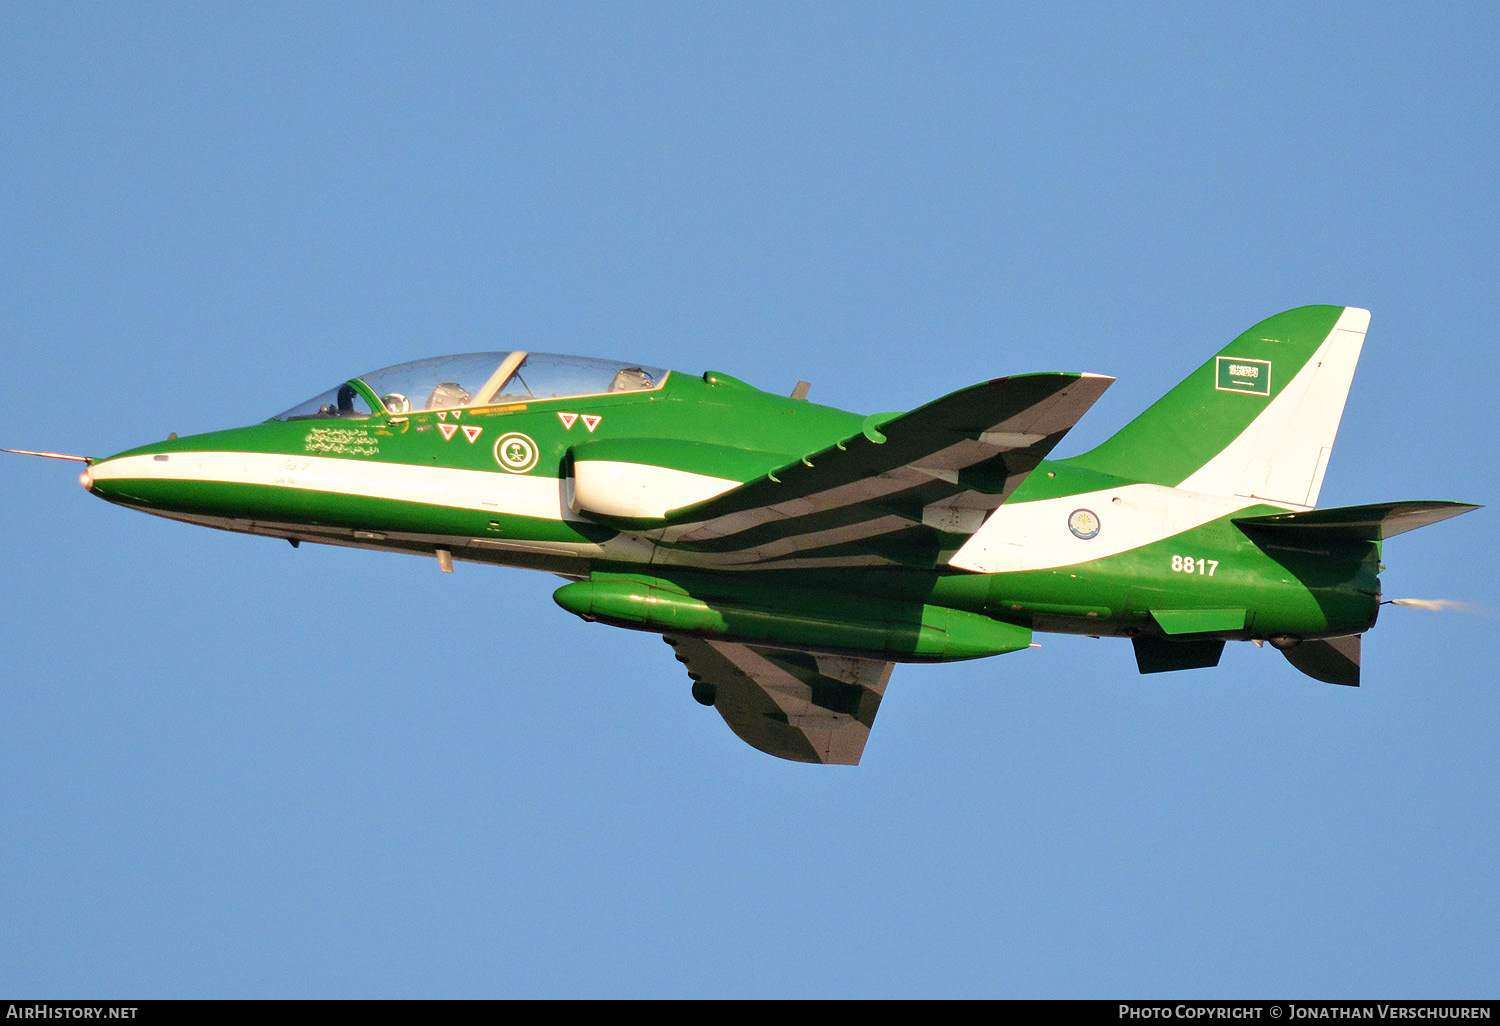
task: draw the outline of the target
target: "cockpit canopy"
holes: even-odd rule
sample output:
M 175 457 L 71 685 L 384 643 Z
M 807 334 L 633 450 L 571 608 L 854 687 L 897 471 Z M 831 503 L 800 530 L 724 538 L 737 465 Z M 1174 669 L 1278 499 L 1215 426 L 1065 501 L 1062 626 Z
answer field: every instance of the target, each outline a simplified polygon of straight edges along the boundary
M 519 351 L 443 356 L 401 364 L 364 374 L 272 418 L 282 421 L 327 418 L 363 418 L 372 415 L 371 403 L 378 402 L 386 414 L 397 414 L 656 389 L 667 374 L 663 369 L 591 358 Z

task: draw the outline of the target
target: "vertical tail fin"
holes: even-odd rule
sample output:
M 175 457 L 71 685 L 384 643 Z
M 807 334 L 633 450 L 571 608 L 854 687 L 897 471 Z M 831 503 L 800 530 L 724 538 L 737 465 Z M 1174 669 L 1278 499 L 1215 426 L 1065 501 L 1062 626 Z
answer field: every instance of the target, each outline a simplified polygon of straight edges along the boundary
M 1217 494 L 1251 496 L 1283 505 L 1315 506 L 1369 320 L 1369 312 L 1355 307 L 1306 306 L 1273 316 L 1248 329 L 1115 435 L 1091 451 L 1065 462 L 1127 479 Z

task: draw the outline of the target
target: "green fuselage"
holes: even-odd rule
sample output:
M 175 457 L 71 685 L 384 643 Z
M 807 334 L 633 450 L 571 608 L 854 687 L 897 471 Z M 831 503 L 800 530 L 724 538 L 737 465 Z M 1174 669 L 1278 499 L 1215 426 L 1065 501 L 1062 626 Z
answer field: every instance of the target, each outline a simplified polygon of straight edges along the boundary
M 787 760 L 857 764 L 895 663 L 963 660 L 1024 650 L 1038 631 L 1130 638 L 1142 674 L 1214 667 L 1229 640 L 1268 641 L 1303 675 L 1331 684 L 1360 684 L 1362 634 L 1376 622 L 1383 541 L 1477 508 L 1465 503 L 1419 500 L 1319 508 L 1318 498 L 1370 318 L 1364 308 L 1321 305 L 1292 308 L 1249 327 L 1096 448 L 1063 460 L 1050 455 L 1114 379 L 1078 371 L 1018 374 L 972 384 L 906 412 L 862 415 L 771 394 L 713 371 L 697 377 L 636 364 L 519 350 L 435 357 L 368 372 L 259 425 L 160 442 L 102 460 L 40 452 L 90 463 L 81 478 L 96 496 L 157 515 L 260 536 L 425 555 L 448 571 L 456 560 L 543 570 L 565 578 L 553 600 L 581 618 L 661 635 L 691 679 L 691 693 L 752 747 Z
M 661 481 L 687 506 L 878 427 L 879 420 L 761 391 L 724 375 L 671 373 L 650 389 L 567 398 L 506 401 L 483 407 L 288 419 L 160 442 L 95 462 L 84 476 L 93 494 L 154 514 L 241 532 L 551 571 L 580 582 L 615 577 L 653 583 L 719 615 L 700 628 L 600 612 L 599 619 L 648 630 L 705 633 L 775 642 L 782 627 L 735 627 L 758 610 L 813 623 L 789 641 L 816 647 L 818 629 L 832 629 L 830 650 L 875 651 L 895 660 L 966 658 L 1025 646 L 1030 630 L 1120 636 L 1180 635 L 1226 639 L 1313 638 L 1359 633 L 1373 625 L 1379 601 L 1378 542 L 1345 540 L 1316 546 L 1251 537 L 1232 520 L 1285 510 L 1250 499 L 1225 503 L 1218 515 L 1175 516 L 1169 491 L 1059 461 L 1042 461 L 1001 508 L 1051 502 L 1066 515 L 1071 496 L 1088 496 L 1088 513 L 1074 539 L 1094 529 L 1106 543 L 1121 517 L 1156 517 L 1141 504 L 1163 503 L 1159 529 L 1137 528 L 1141 543 L 1092 558 L 1035 559 L 997 572 L 956 568 L 946 560 L 966 539 L 932 549 L 866 550 L 845 542 L 801 566 L 724 559 L 725 544 L 673 541 L 659 511 L 631 512 L 579 503 L 585 465 L 610 503 L 649 503 Z M 947 609 L 995 623 L 992 643 L 980 621 L 933 620 Z M 884 641 L 867 640 L 873 624 L 890 628 Z M 933 647 L 931 636 L 978 639 Z

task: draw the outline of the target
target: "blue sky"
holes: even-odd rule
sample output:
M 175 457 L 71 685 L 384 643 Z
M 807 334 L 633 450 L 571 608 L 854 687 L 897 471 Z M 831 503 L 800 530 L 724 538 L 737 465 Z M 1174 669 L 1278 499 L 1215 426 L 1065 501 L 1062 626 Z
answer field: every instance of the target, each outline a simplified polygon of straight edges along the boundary
M 258 421 L 363 370 L 441 353 L 524 347 L 731 373 L 775 392 L 809 379 L 814 400 L 858 411 L 904 410 L 968 383 L 1012 372 L 1087 369 L 1120 379 L 1058 451 L 1067 456 L 1100 441 L 1252 322 L 1305 302 L 1365 305 L 1374 317 L 1321 500 L 1329 505 L 1430 497 L 1496 504 L 1498 17 L 1490 5 L 741 5 L 12 4 L 0 11 L 0 445 L 104 455 L 166 436 Z M 41 996 L 1493 996 L 1500 973 L 1500 702 L 1496 616 L 1387 608 L 1366 641 L 1363 688 L 1316 685 L 1271 650 L 1232 645 L 1218 669 L 1141 678 L 1124 643 L 1043 635 L 1041 649 L 975 663 L 898 667 L 860 768 L 794 766 L 753 752 L 690 698 L 683 671 L 656 637 L 585 624 L 552 605 L 547 576 L 280 542 L 190 528 L 90 500 L 68 464 L 5 458 L 0 604 L 0 992 Z M 1500 606 L 1492 510 L 1393 540 L 1385 593 Z

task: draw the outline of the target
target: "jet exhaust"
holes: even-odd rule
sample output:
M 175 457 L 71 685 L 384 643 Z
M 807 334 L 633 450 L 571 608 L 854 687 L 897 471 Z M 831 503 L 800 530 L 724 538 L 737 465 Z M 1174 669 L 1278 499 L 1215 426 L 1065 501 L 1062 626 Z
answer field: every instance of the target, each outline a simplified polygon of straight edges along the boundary
M 1438 599 L 1401 598 L 1388 600 L 1390 604 L 1435 611 L 1452 611 L 1494 619 L 1500 619 L 1500 611 L 1492 609 L 1469 602 L 1458 600 Z

